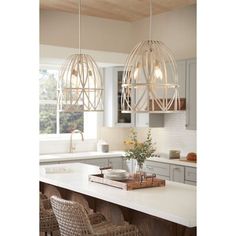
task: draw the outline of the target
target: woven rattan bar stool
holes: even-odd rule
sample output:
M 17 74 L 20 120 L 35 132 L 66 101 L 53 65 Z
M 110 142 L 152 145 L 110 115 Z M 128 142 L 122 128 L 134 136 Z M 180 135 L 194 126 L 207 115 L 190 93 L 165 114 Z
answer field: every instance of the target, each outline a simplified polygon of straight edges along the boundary
M 120 226 L 115 225 L 107 221 L 103 221 L 97 224 L 91 224 L 88 215 L 83 207 L 80 203 L 72 201 L 62 199 L 55 196 L 50 197 L 52 207 L 58 222 L 60 230 L 61 236 L 82 236 L 86 235 L 101 236 L 135 236 L 139 234 L 137 227 L 133 225 L 127 224 Z
M 101 221 L 106 221 L 106 218 L 102 214 L 98 212 L 94 212 L 93 209 L 90 208 L 88 203 L 86 199 L 81 194 L 73 192 L 68 192 L 65 199 L 68 200 L 75 202 L 77 202 L 83 206 L 86 212 L 87 213 L 91 224 L 97 224 L 103 222 Z
M 40 232 L 44 234 L 45 235 L 59 236 L 60 234 L 59 230 L 59 226 L 57 222 L 56 218 L 51 206 L 50 199 L 47 198 L 44 194 L 40 193 Z

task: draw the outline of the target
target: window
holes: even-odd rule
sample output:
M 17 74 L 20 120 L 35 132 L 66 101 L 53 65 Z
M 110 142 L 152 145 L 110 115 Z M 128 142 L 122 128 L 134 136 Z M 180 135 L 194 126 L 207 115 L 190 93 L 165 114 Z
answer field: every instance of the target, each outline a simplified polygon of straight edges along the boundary
M 75 129 L 78 129 L 85 133 L 88 138 L 96 138 L 97 130 L 97 119 L 96 114 L 87 114 L 83 112 L 71 113 L 59 112 L 57 108 L 57 90 L 58 70 L 54 69 L 41 69 L 40 72 L 39 82 L 40 92 L 39 90 L 40 98 L 40 103 L 39 114 L 40 122 L 39 120 L 40 126 L 40 134 L 58 134 L 56 135 L 70 133 Z M 93 122 L 91 123 L 91 118 Z

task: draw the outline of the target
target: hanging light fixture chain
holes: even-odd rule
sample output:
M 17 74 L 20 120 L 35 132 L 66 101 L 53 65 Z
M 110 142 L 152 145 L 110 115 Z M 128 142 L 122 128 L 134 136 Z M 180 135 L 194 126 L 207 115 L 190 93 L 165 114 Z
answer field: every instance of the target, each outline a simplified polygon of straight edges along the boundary
M 79 0 L 79 54 L 81 54 L 81 44 L 80 46 L 81 42 L 80 36 L 81 24 L 81 15 L 80 17 L 81 13 L 81 0 Z
M 150 16 L 149 29 L 149 40 L 151 40 L 152 36 L 152 0 L 150 0 Z

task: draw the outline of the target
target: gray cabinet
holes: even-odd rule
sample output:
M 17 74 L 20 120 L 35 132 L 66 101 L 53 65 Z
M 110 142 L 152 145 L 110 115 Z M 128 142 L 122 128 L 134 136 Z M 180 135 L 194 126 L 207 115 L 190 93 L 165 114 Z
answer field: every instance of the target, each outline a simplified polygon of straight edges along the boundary
M 154 173 L 158 176 L 157 177 L 167 180 L 171 179 L 170 178 L 170 165 L 165 163 L 156 162 L 152 161 L 145 161 L 145 162 L 143 166 L 143 170 L 148 173 Z
M 108 166 L 111 166 L 113 170 L 114 169 L 122 169 L 123 164 L 122 163 L 122 157 L 117 157 L 119 158 L 112 158 L 108 159 Z
M 195 167 L 191 167 L 180 165 L 172 164 L 146 160 L 143 167 L 143 170 L 148 173 L 155 173 L 159 178 L 176 182 L 194 185 L 196 185 L 196 169 Z
M 187 184 L 196 185 L 197 178 L 196 177 L 196 168 L 189 167 L 185 167 L 185 183 Z
M 134 126 L 134 114 L 126 113 L 122 113 L 121 110 L 121 88 L 123 72 L 123 67 L 111 67 L 107 68 L 104 68 L 104 82 L 105 86 L 104 101 L 104 126 L 109 127 L 130 127 Z
M 186 129 L 192 130 L 196 130 L 197 129 L 196 112 L 196 88 L 197 84 L 196 81 L 197 77 L 196 76 L 196 59 L 186 60 L 187 71 L 186 82 Z
M 178 60 L 176 61 L 178 77 L 178 82 L 180 86 L 179 89 L 179 94 L 180 98 L 185 98 L 186 96 L 186 73 L 187 75 L 186 68 L 186 60 Z M 169 76 L 173 76 L 173 74 L 172 73 L 168 73 L 168 70 L 170 70 L 168 63 L 167 65 L 167 72 Z M 173 78 L 170 78 L 170 81 L 173 81 Z
M 155 113 L 157 114 L 149 113 L 151 114 L 145 113 L 137 113 L 136 116 L 136 127 L 164 127 L 164 113 Z M 179 91 L 180 98 L 186 98 L 186 75 L 187 73 L 186 68 L 186 64 L 187 64 L 186 60 L 179 60 L 175 63 L 177 64 L 178 80 L 180 86 Z M 168 64 L 167 65 L 167 71 L 171 69 L 170 68 Z M 173 74 L 167 72 L 169 76 L 173 76 Z M 171 115 L 171 113 L 166 114 L 169 115 Z M 172 79 L 173 78 L 170 78 L 170 82 Z M 162 96 L 160 93 L 160 97 Z M 168 96 L 171 97 L 171 95 Z
M 184 166 L 176 165 L 170 165 L 170 180 L 176 182 L 184 183 L 185 181 L 185 168 Z
M 136 122 L 135 126 L 138 127 L 164 127 L 164 114 L 146 113 L 137 113 L 136 116 Z
M 108 160 L 104 158 L 103 160 L 103 158 L 99 159 L 95 158 L 97 159 L 93 158 L 95 159 L 89 159 L 78 161 L 79 162 L 83 163 L 97 166 L 102 167 L 107 167 L 108 165 Z

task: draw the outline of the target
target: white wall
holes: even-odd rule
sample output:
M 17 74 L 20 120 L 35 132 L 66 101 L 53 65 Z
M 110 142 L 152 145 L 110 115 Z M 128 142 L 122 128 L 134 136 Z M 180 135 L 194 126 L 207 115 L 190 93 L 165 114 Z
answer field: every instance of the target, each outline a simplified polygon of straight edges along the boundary
M 130 38 L 131 30 L 131 24 L 127 22 L 113 20 L 87 16 L 81 16 L 81 48 L 84 48 L 94 50 L 108 51 L 121 52 L 125 52 L 129 51 L 132 42 Z M 73 48 L 79 48 L 79 25 L 78 14 L 73 14 L 64 12 L 54 11 L 40 10 L 40 44 L 50 45 Z
M 142 40 L 146 40 L 149 35 L 149 17 L 135 22 L 127 22 L 100 18 L 87 16 L 81 16 L 81 47 L 87 49 L 104 51 L 129 53 L 135 45 L 137 43 Z M 154 39 L 163 41 L 174 53 L 177 59 L 191 58 L 196 56 L 196 5 L 193 5 L 153 16 L 152 27 L 152 38 Z M 63 47 L 75 48 L 78 47 L 79 28 L 78 25 L 78 15 L 74 14 L 56 11 L 52 11 L 40 10 L 40 44 L 51 45 Z
M 109 144 L 110 148 L 110 150 L 124 150 L 124 139 L 125 141 L 128 137 L 130 130 L 130 128 L 115 128 L 101 127 L 100 138 L 101 139 L 105 141 Z
M 84 16 L 82 18 L 82 47 L 91 50 L 99 50 L 111 52 L 129 53 L 138 41 L 147 39 L 149 27 L 149 17 L 132 23 Z M 195 5 L 153 16 L 152 32 L 153 30 L 153 39 L 161 40 L 174 52 L 176 59 L 192 58 L 196 56 L 196 6 Z M 58 57 L 56 50 L 60 47 L 64 47 L 61 55 L 68 52 L 68 48 L 78 47 L 78 19 L 76 19 L 76 15 L 67 13 L 48 11 L 41 11 L 40 28 L 40 44 L 44 44 L 43 48 L 51 47 L 52 50 L 43 51 L 43 56 L 41 51 L 41 59 L 45 58 L 49 59 Z M 165 128 L 156 128 L 152 129 L 153 140 L 157 142 L 159 152 L 167 153 L 169 149 L 180 149 L 183 155 L 191 151 L 196 151 L 196 131 L 191 131 L 185 130 L 185 113 L 177 114 L 166 115 L 165 122 Z M 101 127 L 98 138 L 106 140 L 110 145 L 111 150 L 124 149 L 123 142 L 127 137 L 130 129 L 125 128 L 109 128 Z M 45 151 L 49 149 L 46 143 L 41 143 L 41 150 Z M 140 137 L 144 138 L 146 129 L 140 129 Z M 95 143 L 88 146 L 89 151 L 96 148 Z M 124 54 L 119 54 L 119 64 L 121 63 L 121 59 L 124 58 Z M 54 148 L 58 147 L 65 150 L 66 146 L 63 147 L 55 143 Z M 77 31 L 75 28 L 77 23 Z
M 192 5 L 187 7 L 168 12 L 153 16 L 152 19 L 152 39 L 159 40 L 166 44 L 170 48 L 174 54 L 176 59 L 184 59 L 189 58 L 196 57 L 196 5 Z M 133 44 L 135 44 L 142 40 L 148 39 L 149 35 L 149 18 L 145 18 L 132 24 L 132 38 Z

